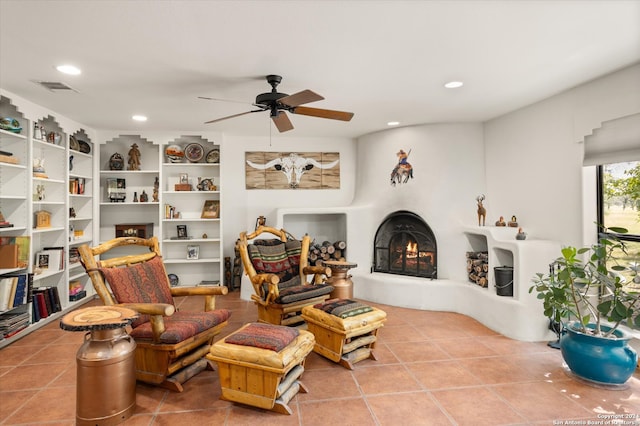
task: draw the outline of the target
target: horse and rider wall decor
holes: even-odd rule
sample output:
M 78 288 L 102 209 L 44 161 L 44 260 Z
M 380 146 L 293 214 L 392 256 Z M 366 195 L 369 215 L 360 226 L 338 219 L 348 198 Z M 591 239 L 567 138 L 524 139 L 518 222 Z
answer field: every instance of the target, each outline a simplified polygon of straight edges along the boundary
M 390 182 L 392 186 L 396 186 L 396 184 L 402 184 L 407 183 L 409 179 L 413 179 L 413 169 L 411 164 L 407 160 L 411 152 L 411 148 L 408 153 L 401 149 L 396 155 L 398 158 L 398 162 L 392 171 L 390 178 Z
M 246 189 L 340 189 L 340 175 L 339 152 L 313 152 L 298 153 L 292 152 L 245 152 L 245 173 Z

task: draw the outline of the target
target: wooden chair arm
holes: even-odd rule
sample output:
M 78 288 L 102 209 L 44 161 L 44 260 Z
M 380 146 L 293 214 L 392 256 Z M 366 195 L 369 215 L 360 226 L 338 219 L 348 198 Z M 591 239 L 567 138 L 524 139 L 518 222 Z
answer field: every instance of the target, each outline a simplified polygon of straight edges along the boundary
M 116 305 L 126 307 L 133 309 L 139 313 L 150 315 L 150 321 L 152 330 L 153 338 L 152 338 L 155 343 L 160 343 L 160 336 L 166 329 L 164 322 L 163 317 L 173 315 L 175 308 L 172 304 L 154 303 L 124 303 Z
M 215 295 L 224 295 L 228 294 L 228 288 L 225 286 L 200 286 L 198 287 L 171 287 L 170 291 L 173 297 L 188 296 L 204 296 L 205 300 L 204 311 L 207 312 L 215 310 Z
M 129 308 L 134 310 L 141 314 L 154 315 L 167 316 L 171 316 L 175 312 L 175 308 L 172 304 L 156 303 L 125 303 L 121 304 L 117 304 L 116 306 L 121 306 Z
M 318 284 L 322 283 L 326 281 L 326 279 L 323 279 L 323 274 L 327 278 L 331 276 L 331 269 L 327 267 L 321 266 L 307 266 L 303 268 L 303 273 L 307 275 L 312 274 L 314 275 L 313 280 L 312 278 L 311 284 Z
M 187 287 L 178 286 L 176 287 L 170 287 L 170 291 L 172 296 L 176 297 L 185 296 L 195 296 L 202 295 L 200 296 L 215 295 L 224 295 L 228 294 L 228 288 L 225 286 L 209 286 Z
M 254 288 L 257 295 L 268 304 L 273 303 L 279 295 L 278 283 L 280 279 L 276 274 L 259 273 L 250 278 Z M 268 291 L 265 296 L 263 284 L 268 284 Z

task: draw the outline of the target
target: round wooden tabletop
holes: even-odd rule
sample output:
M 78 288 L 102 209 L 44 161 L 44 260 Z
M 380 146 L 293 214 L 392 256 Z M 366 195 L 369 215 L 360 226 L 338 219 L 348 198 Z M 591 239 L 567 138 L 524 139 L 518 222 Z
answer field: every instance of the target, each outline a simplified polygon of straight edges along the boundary
M 330 268 L 345 269 L 347 269 L 357 267 L 357 264 L 355 263 L 344 261 L 336 261 L 338 260 L 333 261 L 329 260 L 331 261 L 323 261 L 324 265 L 325 265 Z
M 61 319 L 60 326 L 63 329 L 69 331 L 80 331 L 122 328 L 132 323 L 138 317 L 138 313 L 131 309 L 118 306 L 95 306 L 76 310 L 67 314 Z

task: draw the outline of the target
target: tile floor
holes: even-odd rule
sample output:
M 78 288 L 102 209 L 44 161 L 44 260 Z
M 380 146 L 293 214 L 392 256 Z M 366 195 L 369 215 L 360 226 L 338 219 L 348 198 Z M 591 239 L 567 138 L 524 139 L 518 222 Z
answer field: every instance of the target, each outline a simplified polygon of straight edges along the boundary
M 313 353 L 308 356 L 303 380 L 310 393 L 297 395 L 289 404 L 295 414 L 288 416 L 221 401 L 219 383 L 216 371 L 206 371 L 187 382 L 183 393 L 176 393 L 142 384 L 137 385 L 136 412 L 125 425 L 359 425 L 501 425 L 556 424 L 604 424 L 612 415 L 623 424 L 637 424 L 634 416 L 640 413 L 640 375 L 636 374 L 622 390 L 610 390 L 588 386 L 569 376 L 563 367 L 559 351 L 550 348 L 544 343 L 528 343 L 511 340 L 495 333 L 474 320 L 455 313 L 420 311 L 376 304 L 388 313 L 388 321 L 380 331 L 376 352 L 378 361 L 364 360 L 352 372 Z M 0 350 L 0 425 L 75 425 L 75 356 L 84 334 L 60 330 L 56 321 Z M 226 335 L 245 323 L 257 319 L 253 303 L 240 300 L 238 291 L 219 299 L 219 306 L 231 309 L 233 313 Z M 196 301 L 182 298 L 179 303 L 182 310 L 196 307 Z

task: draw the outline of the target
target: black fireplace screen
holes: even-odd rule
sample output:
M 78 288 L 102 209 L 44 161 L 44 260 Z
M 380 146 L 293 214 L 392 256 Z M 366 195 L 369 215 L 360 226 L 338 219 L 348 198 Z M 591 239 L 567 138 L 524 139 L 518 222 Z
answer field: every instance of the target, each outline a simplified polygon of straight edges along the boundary
M 381 272 L 404 275 L 432 278 L 437 278 L 437 249 L 435 235 L 427 224 L 420 216 L 408 211 L 399 211 L 387 216 L 378 229 L 376 233 L 374 244 L 374 272 Z

